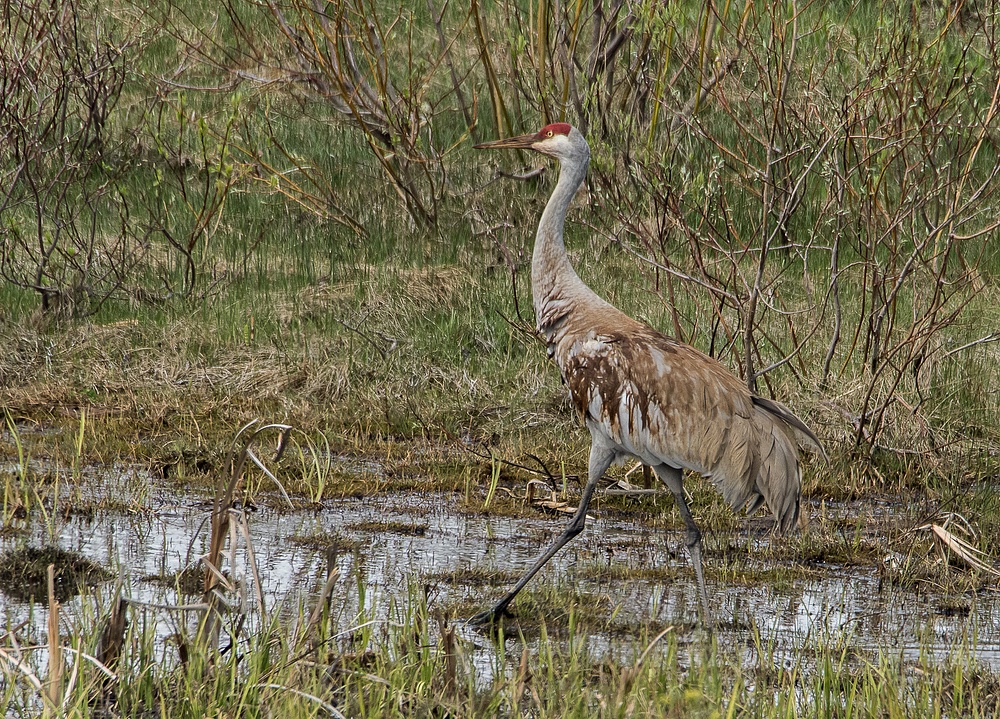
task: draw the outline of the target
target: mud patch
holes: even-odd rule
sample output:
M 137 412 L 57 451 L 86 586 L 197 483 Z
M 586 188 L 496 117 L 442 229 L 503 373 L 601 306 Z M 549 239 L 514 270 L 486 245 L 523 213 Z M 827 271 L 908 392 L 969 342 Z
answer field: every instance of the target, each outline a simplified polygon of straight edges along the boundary
M 298 534 L 288 537 L 288 542 L 320 552 L 326 552 L 332 549 L 337 551 L 352 552 L 360 550 L 369 546 L 369 542 L 365 542 L 355 538 L 349 538 L 339 534 L 321 531 L 313 534 Z

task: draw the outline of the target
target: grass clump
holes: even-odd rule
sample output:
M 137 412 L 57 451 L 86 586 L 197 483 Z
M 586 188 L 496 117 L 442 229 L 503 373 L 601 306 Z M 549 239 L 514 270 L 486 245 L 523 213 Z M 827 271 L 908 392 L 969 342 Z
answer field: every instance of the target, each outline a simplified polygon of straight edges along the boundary
M 293 535 L 287 540 L 301 546 L 324 552 L 331 550 L 349 552 L 355 552 L 370 546 L 369 542 L 354 538 L 346 537 L 338 533 L 318 532 L 313 534 L 303 535 Z
M 347 525 L 344 529 L 371 534 L 376 534 L 389 533 L 407 536 L 425 536 L 429 526 L 425 523 L 419 523 L 400 521 L 388 521 L 373 520 Z
M 513 585 L 519 578 L 519 574 L 514 571 L 507 571 L 495 569 L 490 569 L 480 566 L 476 566 L 448 572 L 424 574 L 423 579 L 430 583 L 440 583 L 455 586 L 478 587 L 504 587 Z
M 193 597 L 201 594 L 204 589 L 204 572 L 199 570 L 198 566 L 193 566 L 166 575 L 158 574 L 151 574 L 141 578 L 142 580 L 166 587 L 178 590 L 179 594 L 186 597 Z
M 7 551 L 0 555 L 0 591 L 13 598 L 25 601 L 43 600 L 47 595 L 48 567 L 54 565 L 54 584 L 55 596 L 58 600 L 63 601 L 79 593 L 84 587 L 106 581 L 114 575 L 82 554 L 47 545 L 42 547 L 24 547 Z

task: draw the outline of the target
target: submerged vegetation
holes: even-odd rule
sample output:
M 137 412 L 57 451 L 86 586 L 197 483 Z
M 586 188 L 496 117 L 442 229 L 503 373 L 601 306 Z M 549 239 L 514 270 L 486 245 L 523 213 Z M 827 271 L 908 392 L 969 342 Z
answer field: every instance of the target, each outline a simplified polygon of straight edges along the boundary
M 330 500 L 397 492 L 436 493 L 472 517 L 526 517 L 544 504 L 558 526 L 586 465 L 587 443 L 532 327 L 528 264 L 534 225 L 553 179 L 551 170 L 474 154 L 471 144 L 565 120 L 587 133 L 594 153 L 588 184 L 568 219 L 570 253 L 584 280 L 623 309 L 721 359 L 760 393 L 789 403 L 825 440 L 833 465 L 805 467 L 812 525 L 787 541 L 757 541 L 760 520 L 734 517 L 706 483 L 688 483 L 709 538 L 707 575 L 726 586 L 788 586 L 831 571 L 863 573 L 895 586 L 939 591 L 941 612 L 974 613 L 978 596 L 995 590 L 1000 549 L 1000 336 L 998 11 L 990 3 L 521 2 L 412 4 L 394 0 L 159 2 L 28 1 L 6 7 L 0 47 L 0 380 L 3 555 L 15 586 L 26 586 L 30 547 L 55 547 L 69 518 L 115 512 L 141 520 L 170 496 L 213 498 L 205 557 L 161 580 L 202 598 L 165 637 L 157 609 L 123 604 L 105 582 L 72 602 L 54 590 L 45 610 L 48 557 L 31 593 L 49 618 L 48 637 L 35 636 L 29 619 L 0 628 L 0 706 L 5 714 L 130 715 L 535 716 L 993 716 L 1000 698 L 996 672 L 976 659 L 980 636 L 950 637 L 950 652 L 859 646 L 844 632 L 791 646 L 749 622 L 738 645 L 718 645 L 679 618 L 620 616 L 584 587 L 540 584 L 524 596 L 521 618 L 484 661 L 456 618 L 472 613 L 469 596 L 440 607 L 426 593 L 432 584 L 491 590 L 510 583 L 510 567 L 474 567 L 418 578 L 386 617 L 364 614 L 365 577 L 337 577 L 336 552 L 364 553 L 356 533 L 423 537 L 426 518 L 372 518 L 338 535 L 293 537 L 294 545 L 327 555 L 322 575 L 298 608 L 266 612 L 247 577 L 222 559 L 253 551 L 248 512 L 323 512 Z M 594 509 L 662 531 L 681 526 L 670 500 L 654 494 L 607 492 Z M 573 570 L 578 584 L 621 587 L 639 579 L 669 582 L 687 570 L 590 557 Z M 352 580 L 360 609 L 343 634 L 331 622 L 330 583 Z M 264 460 L 262 441 L 276 438 L 280 456 Z

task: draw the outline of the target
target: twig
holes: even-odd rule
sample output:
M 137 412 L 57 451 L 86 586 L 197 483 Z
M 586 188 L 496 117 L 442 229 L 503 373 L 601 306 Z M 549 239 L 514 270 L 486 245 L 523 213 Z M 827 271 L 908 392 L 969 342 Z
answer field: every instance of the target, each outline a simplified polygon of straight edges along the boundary
M 339 576 L 339 572 L 336 566 L 336 551 L 331 548 L 331 553 L 328 557 L 328 571 L 326 580 L 322 589 L 316 600 L 316 604 L 309 618 L 305 634 L 307 638 L 315 639 L 314 635 L 319 626 L 319 623 L 322 618 L 324 608 L 327 606 L 329 598 Z
M 263 683 L 256 685 L 260 688 L 265 688 L 276 689 L 284 692 L 288 692 L 309 700 L 315 703 L 329 714 L 337 719 L 346 719 L 346 717 L 330 704 L 315 695 L 284 685 L 273 683 Z
M 526 455 L 543 466 L 543 470 L 538 470 L 510 460 L 505 459 L 501 456 L 477 452 L 472 446 L 465 445 L 464 449 L 483 460 L 494 461 L 506 466 L 512 467 L 536 475 L 542 476 L 553 482 L 556 478 L 548 469 L 544 463 L 534 455 Z M 579 481 L 579 475 L 566 475 L 567 480 Z
M 13 668 L 19 671 L 37 692 L 43 693 L 43 685 L 31 667 L 19 660 L 9 655 L 8 650 L 0 648 L 0 659 Z
M 59 636 L 59 603 L 55 598 L 55 564 L 50 564 L 47 571 L 48 575 L 48 670 L 47 693 L 48 705 L 54 708 L 60 705 L 63 664 Z
M 267 624 L 267 617 L 265 601 L 259 569 L 254 550 L 246 514 L 245 512 L 237 510 L 229 510 L 237 518 L 236 525 L 243 537 L 246 548 L 247 559 L 254 581 L 256 596 L 261 617 L 262 624 Z
M 512 173 L 506 172 L 499 168 L 496 169 L 497 176 L 518 181 L 525 181 L 533 179 L 542 175 L 546 172 L 546 168 L 544 166 L 522 173 Z
M 955 354 L 979 345 L 1000 341 L 1000 331 L 996 331 L 991 333 L 976 340 L 972 341 L 946 352 L 941 359 L 942 361 Z
M 451 45 L 446 41 L 441 22 L 448 5 L 448 0 L 445 1 L 440 13 L 437 13 L 434 7 L 433 0 L 426 1 L 434 23 L 441 52 L 448 67 L 453 88 L 464 118 L 466 125 L 474 140 L 478 141 L 478 135 L 476 131 L 476 123 L 470 111 L 455 68 L 451 53 Z M 470 20 L 467 15 L 466 23 Z

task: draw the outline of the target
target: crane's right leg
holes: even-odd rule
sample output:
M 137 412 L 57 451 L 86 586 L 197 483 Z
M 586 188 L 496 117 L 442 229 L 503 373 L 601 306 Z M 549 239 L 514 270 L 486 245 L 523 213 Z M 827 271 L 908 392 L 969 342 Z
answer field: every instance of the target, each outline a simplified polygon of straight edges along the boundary
M 615 458 L 614 449 L 596 440 L 592 445 L 590 454 L 587 483 L 583 491 L 578 507 L 569 524 L 556 540 L 521 578 L 511 591 L 491 608 L 472 617 L 468 622 L 474 625 L 486 625 L 495 623 L 506 611 L 508 606 L 535 574 L 565 545 L 585 529 L 587 510 L 592 496 L 598 482 Z
M 699 589 L 701 605 L 702 619 L 707 627 L 712 628 L 714 624 L 709 605 L 702 564 L 701 539 L 701 533 L 687 504 L 682 485 L 683 471 L 679 468 L 675 468 L 662 464 L 654 468 L 657 474 L 667 486 L 674 498 L 686 527 L 687 532 L 686 545 L 690 553 Z

